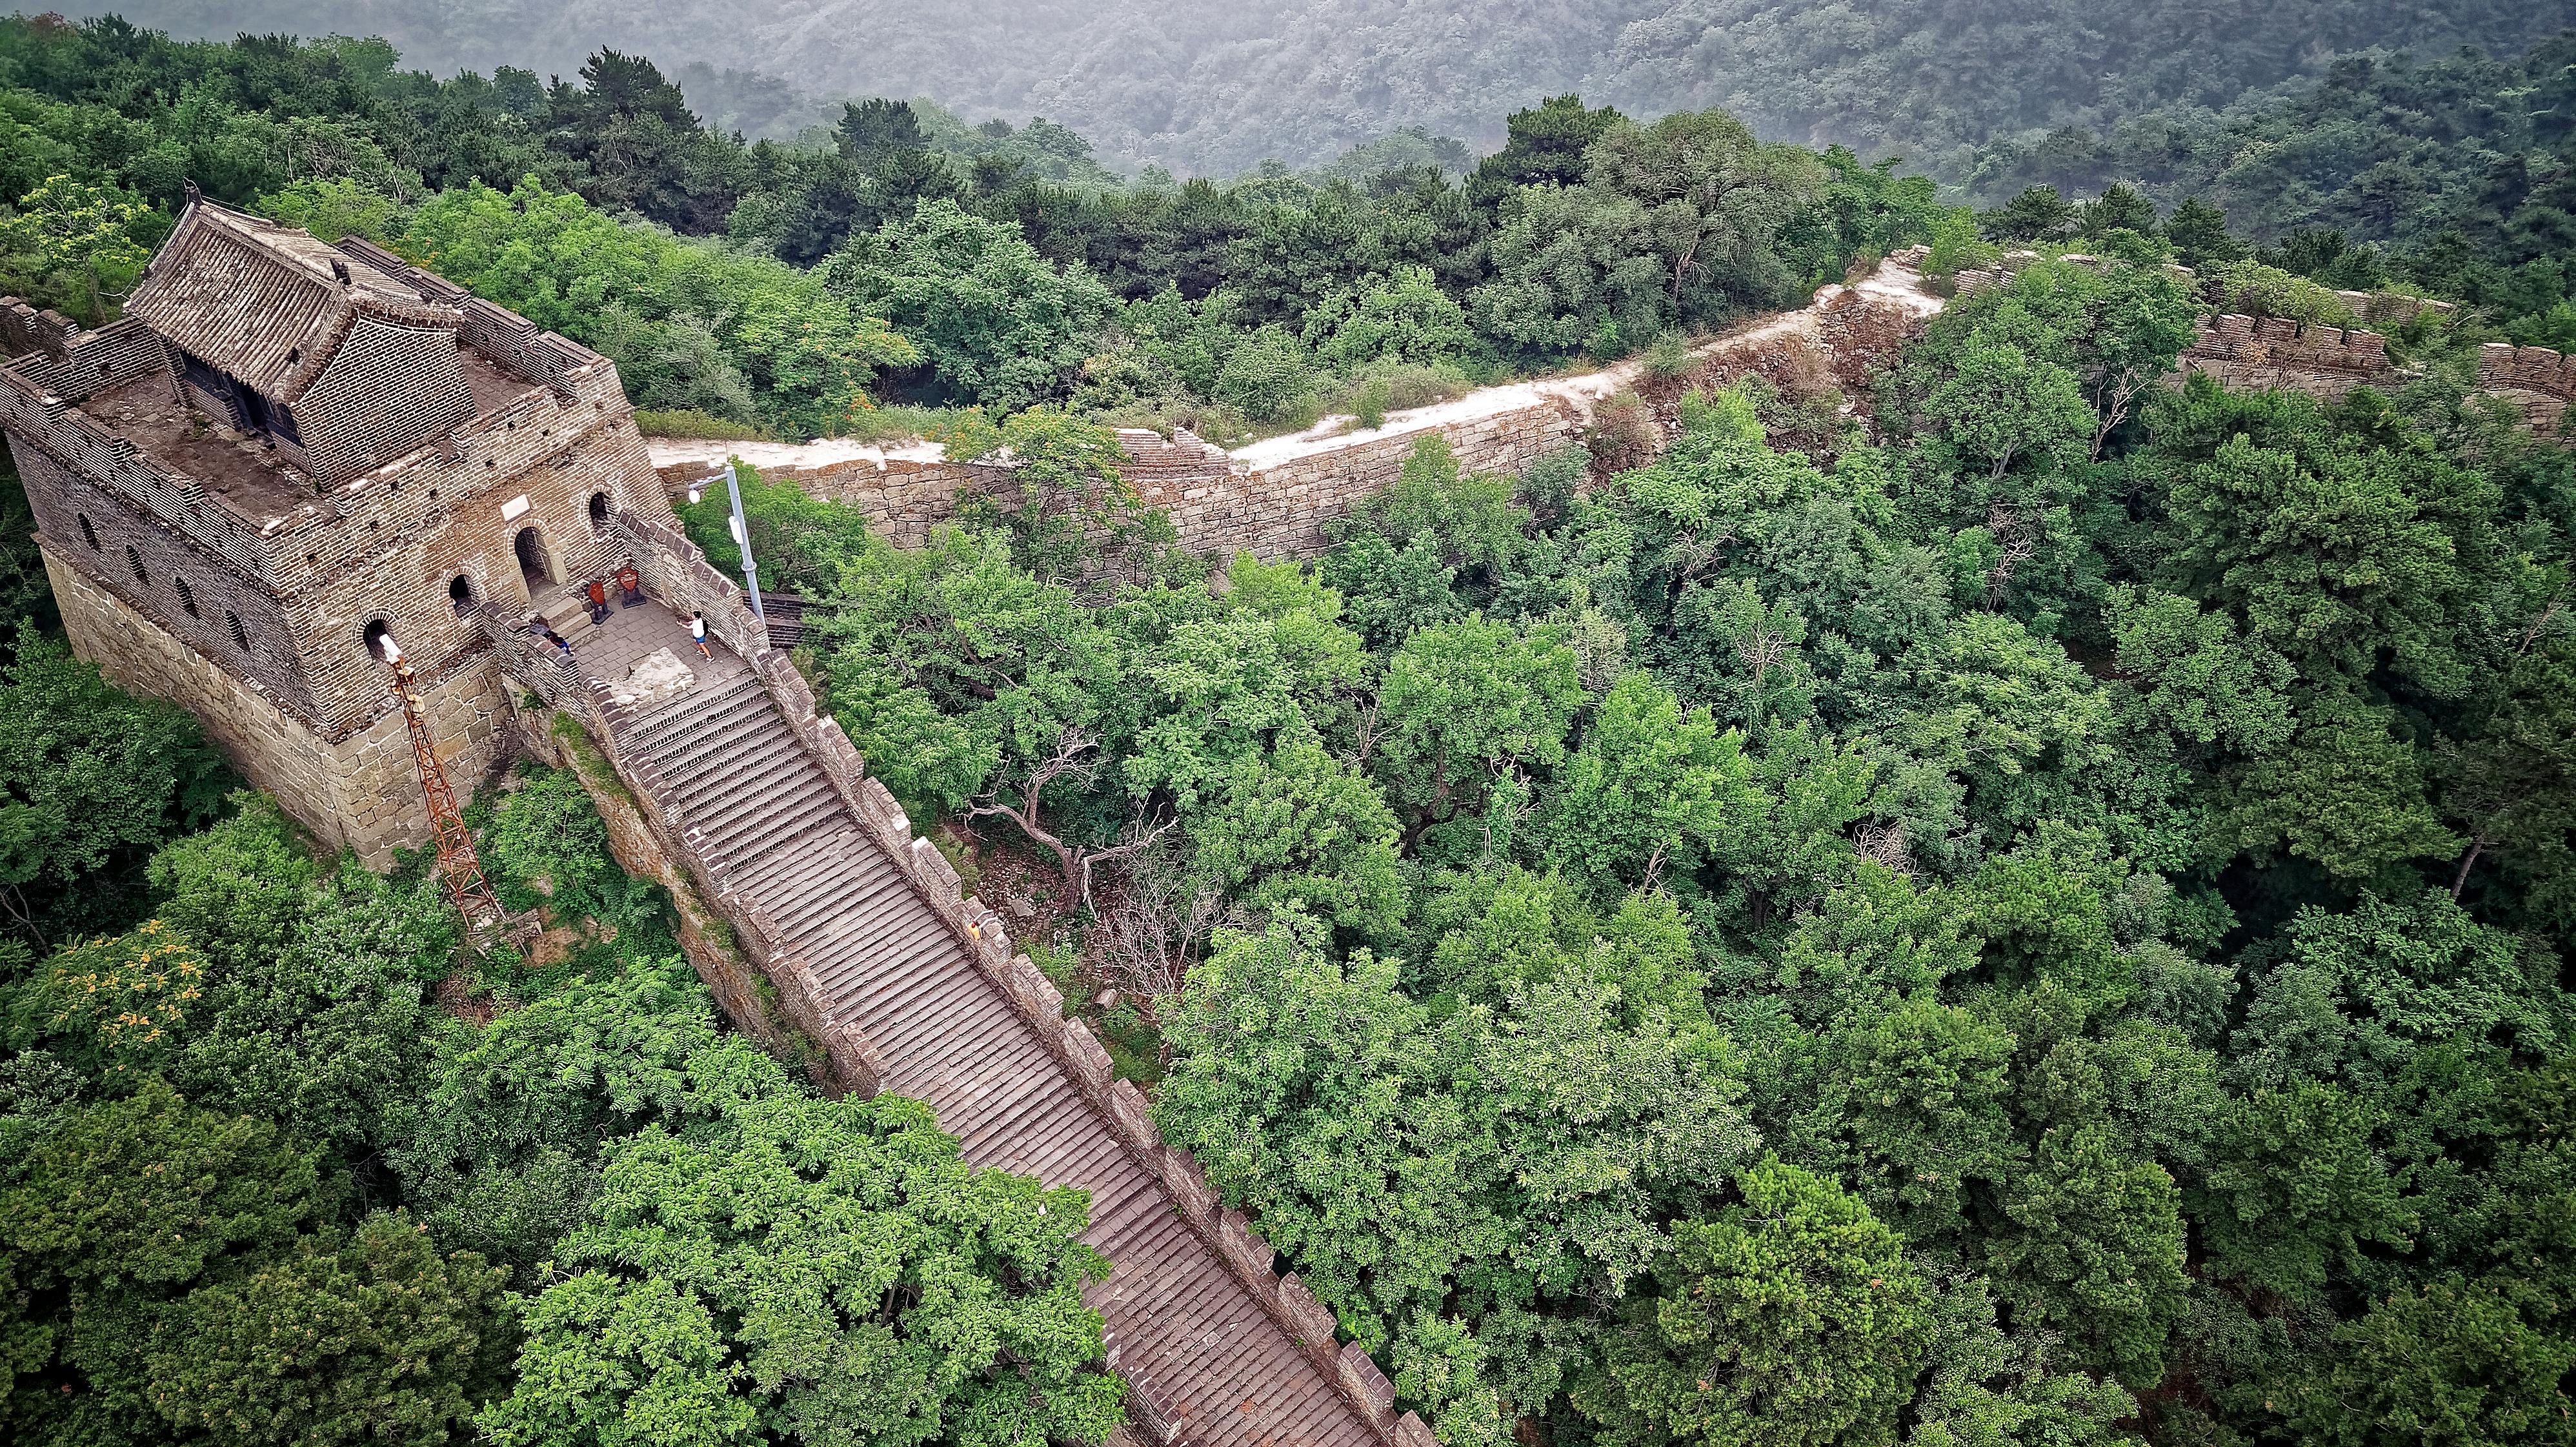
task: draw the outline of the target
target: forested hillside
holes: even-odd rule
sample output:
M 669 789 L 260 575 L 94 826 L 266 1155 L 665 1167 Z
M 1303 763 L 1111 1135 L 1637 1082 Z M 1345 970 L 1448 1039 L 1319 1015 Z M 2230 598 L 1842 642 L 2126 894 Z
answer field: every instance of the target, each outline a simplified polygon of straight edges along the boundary
M 110 7 L 139 22 L 221 40 L 242 32 L 385 35 L 417 63 L 439 70 L 515 65 L 567 75 L 599 45 L 775 75 L 818 97 L 930 95 L 979 119 L 1043 114 L 1088 135 L 1122 168 L 1155 163 L 1181 174 L 1232 174 L 1272 157 L 1304 167 L 1385 132 L 1415 125 L 1489 149 L 1501 142 L 1500 115 L 1544 96 L 1577 88 L 1647 117 L 1722 104 L 1769 138 L 1843 144 L 1957 177 L 1980 146 L 2029 141 L 2064 125 L 2106 131 L 2123 118 L 2178 104 L 2219 109 L 2250 90 L 2321 71 L 2332 55 L 2382 46 L 2441 56 L 2464 44 L 2512 55 L 2576 20 L 2569 0 L 2448 0 L 2404 7 L 2350 0 L 2210 5 L 2172 0 L 2109 8 L 2060 0 L 2038 5 L 1777 4 L 1775 0 L 1594 0 L 1567 6 L 1492 0 L 1433 7 L 1374 0 L 1267 0 L 1215 8 L 993 0 L 643 5 L 604 0 L 558 5 L 486 0 L 435 6 L 295 0 L 149 0 Z
M 614 357 L 652 424 L 724 434 L 932 433 L 959 459 L 1009 454 L 1024 484 L 902 551 L 787 479 L 743 479 L 763 578 L 809 599 L 800 666 L 881 779 L 1095 1026 L 1157 1115 L 1451 1447 L 2576 1447 L 2576 976 L 2576 461 L 2474 388 L 2477 344 L 2571 330 L 2555 56 L 2354 71 L 2231 120 L 2197 162 L 2229 204 L 2353 229 L 2245 236 L 2181 168 L 2138 189 L 2045 170 L 1986 211 L 1943 206 L 1931 180 L 1758 136 L 1718 110 L 1639 120 L 1569 95 L 1509 112 L 1503 148 L 1457 179 L 1418 135 L 1338 174 L 1105 185 L 1066 128 L 969 129 L 901 103 L 849 104 L 810 147 L 720 136 L 649 61 L 601 51 L 573 79 L 405 73 L 382 42 L 179 44 L 120 25 L 0 24 L 0 287 L 104 320 L 170 222 L 184 180 L 319 231 L 368 235 Z M 1117 1418 L 1075 1198 L 965 1169 L 918 1105 L 828 1100 L 724 1026 L 674 950 L 667 901 L 617 870 L 583 786 L 615 787 L 568 724 L 565 771 L 526 767 L 472 814 L 510 906 L 548 911 L 530 957 L 468 949 L 420 877 L 316 858 L 172 710 L 110 690 L 41 631 L 47 596 L 15 501 L 0 602 L 26 616 L 0 685 L 0 1438 L 41 1444 L 1098 1442 Z M 1639 364 L 1583 440 L 1511 477 L 1471 473 L 1435 438 L 1309 562 L 1190 556 L 1118 480 L 1114 423 L 1258 432 L 1623 355 Z M 1917 241 L 1937 282 L 2025 245 L 2020 270 L 1959 298 L 1867 377 L 1786 352 L 1749 376 L 1687 343 Z M 2165 380 L 2211 310 L 2350 323 L 2338 287 L 2447 289 L 2467 304 L 2389 326 L 2395 380 L 2336 399 Z M 2419 176 L 2388 212 L 2334 213 L 2403 138 Z M 2275 197 L 2263 159 L 2319 133 L 2351 141 Z M 715 496 L 682 512 L 717 566 L 740 561 Z M 2473 189 L 2462 168 L 2511 149 L 2520 189 Z

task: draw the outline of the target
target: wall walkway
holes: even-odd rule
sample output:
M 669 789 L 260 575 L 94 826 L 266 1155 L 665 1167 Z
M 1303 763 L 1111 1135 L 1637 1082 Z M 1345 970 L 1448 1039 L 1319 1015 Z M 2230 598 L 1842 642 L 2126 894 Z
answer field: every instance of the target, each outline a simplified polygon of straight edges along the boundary
M 639 560 L 656 604 L 566 629 L 575 651 L 569 664 L 487 609 L 478 618 L 512 682 L 580 721 L 605 751 L 669 857 L 683 862 L 705 900 L 732 921 L 791 1021 L 825 1050 L 838 1080 L 927 1100 L 970 1162 L 1090 1191 L 1092 1224 L 1085 1236 L 1114 1266 L 1085 1296 L 1104 1316 L 1109 1364 L 1129 1382 L 1136 1424 L 1156 1441 L 1228 1447 L 1433 1447 L 1420 1418 L 1393 1412 L 1391 1386 L 1360 1346 L 1335 1343 L 1333 1321 L 1239 1213 L 1222 1210 L 1193 1160 L 1162 1142 L 1138 1090 L 1112 1077 L 1109 1056 L 1026 956 L 1013 953 L 1001 918 L 959 889 L 958 877 L 874 779 L 784 654 L 770 648 L 733 587 L 669 527 L 621 513 L 615 523 Z M 719 644 L 713 664 L 696 660 L 681 618 L 702 610 Z M 669 661 L 692 664 L 678 681 Z

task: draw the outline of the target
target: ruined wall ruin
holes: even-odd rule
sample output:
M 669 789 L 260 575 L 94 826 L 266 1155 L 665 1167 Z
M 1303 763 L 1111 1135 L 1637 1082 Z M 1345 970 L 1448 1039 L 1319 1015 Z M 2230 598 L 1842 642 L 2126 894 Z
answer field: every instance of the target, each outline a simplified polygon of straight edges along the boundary
M 2302 391 L 2332 401 L 2363 384 L 2386 385 L 2398 376 L 2387 356 L 2385 337 L 2365 330 L 2309 325 L 2278 318 L 2225 314 L 2204 324 L 2196 341 L 2180 358 L 2180 372 L 2210 374 L 2233 388 L 2273 388 Z
M 2481 348 L 2480 387 L 2519 406 L 2532 429 L 2544 436 L 2562 436 L 2571 402 L 2576 402 L 2576 358 L 2542 347 L 2492 343 Z

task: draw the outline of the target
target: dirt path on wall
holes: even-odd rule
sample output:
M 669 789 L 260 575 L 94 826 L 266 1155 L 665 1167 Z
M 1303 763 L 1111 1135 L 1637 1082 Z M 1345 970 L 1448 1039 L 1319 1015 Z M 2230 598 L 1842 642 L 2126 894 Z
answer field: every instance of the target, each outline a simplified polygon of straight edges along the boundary
M 1560 398 L 1587 415 L 1594 404 L 1635 383 L 1643 368 L 1632 360 L 1590 374 L 1525 381 L 1478 389 L 1451 401 L 1390 414 L 1382 428 L 1351 430 L 1354 417 L 1328 416 L 1304 431 L 1248 444 L 1230 451 L 1237 472 L 1257 471 L 1339 448 L 1382 438 L 1461 425 Z M 866 460 L 882 468 L 889 460 L 936 462 L 943 457 L 937 444 L 917 443 L 888 446 L 845 439 L 820 439 L 800 444 L 646 438 L 656 468 L 696 462 L 719 468 L 729 455 L 758 467 L 816 468 Z M 1824 309 L 1849 290 L 1865 301 L 1897 307 L 1923 318 L 1940 311 L 1944 300 L 1925 290 L 1920 273 L 1891 259 L 1857 284 L 1821 287 L 1807 308 L 1750 320 L 1695 347 L 1696 354 L 1709 356 L 1800 336 L 1815 338 Z

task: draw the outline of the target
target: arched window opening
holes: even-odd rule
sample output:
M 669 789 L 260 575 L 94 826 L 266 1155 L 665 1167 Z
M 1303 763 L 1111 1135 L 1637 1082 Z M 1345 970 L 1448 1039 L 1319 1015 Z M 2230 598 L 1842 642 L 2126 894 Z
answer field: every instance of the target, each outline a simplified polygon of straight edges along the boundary
M 132 545 L 127 545 L 124 550 L 133 576 L 139 585 L 149 587 L 149 577 L 138 549 Z
M 594 529 L 604 529 L 608 522 L 610 507 L 608 495 L 604 491 L 594 493 L 589 502 L 589 515 Z
M 246 653 L 250 650 L 250 643 L 243 625 L 236 614 L 228 610 L 225 614 L 227 629 L 236 648 Z
M 366 624 L 362 632 L 362 641 L 369 654 L 379 663 L 389 663 L 397 660 L 399 653 L 391 638 L 389 620 L 379 617 Z
M 200 617 L 199 608 L 186 578 L 174 576 L 174 588 L 183 609 L 190 617 Z
M 87 545 L 94 551 L 102 551 L 102 544 L 91 522 L 83 513 L 77 516 L 80 533 Z
M 451 580 L 448 591 L 455 613 L 460 617 L 467 613 L 476 601 L 473 586 L 469 575 L 459 574 Z

